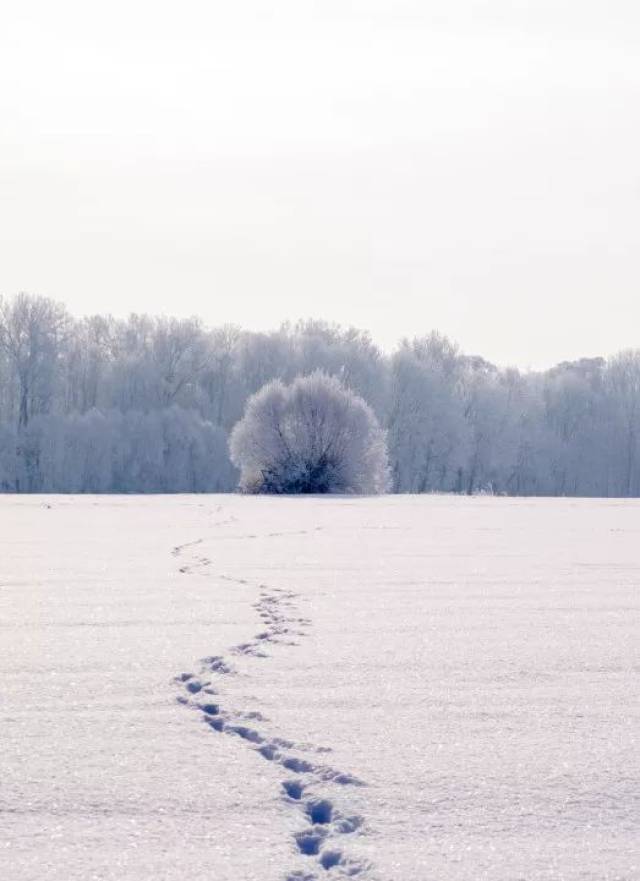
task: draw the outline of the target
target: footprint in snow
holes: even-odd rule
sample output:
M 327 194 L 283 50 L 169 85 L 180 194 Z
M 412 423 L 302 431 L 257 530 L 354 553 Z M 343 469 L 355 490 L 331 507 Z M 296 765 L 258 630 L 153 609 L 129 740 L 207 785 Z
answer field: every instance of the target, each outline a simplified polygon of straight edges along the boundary
M 225 675 L 235 672 L 223 655 L 214 655 L 203 658 L 200 676 L 191 672 L 180 673 L 175 679 L 186 692 L 176 700 L 200 712 L 203 721 L 214 731 L 232 735 L 246 742 L 265 759 L 302 778 L 290 778 L 281 783 L 283 798 L 292 806 L 296 805 L 309 826 L 294 835 L 294 843 L 300 855 L 311 858 L 322 874 L 338 867 L 340 877 L 358 876 L 367 866 L 344 857 L 342 850 L 334 845 L 334 837 L 356 833 L 364 824 L 361 817 L 341 815 L 329 798 L 309 793 L 309 787 L 319 784 L 333 784 L 341 786 L 360 786 L 365 785 L 354 776 L 291 754 L 290 750 L 312 750 L 317 753 L 331 751 L 327 748 L 294 743 L 283 738 L 269 738 L 243 721 L 266 721 L 258 711 L 232 714 L 224 711 L 218 700 L 202 700 L 205 695 L 217 696 L 206 674 Z M 260 599 L 253 606 L 262 620 L 264 629 L 255 635 L 253 640 L 235 646 L 230 650 L 233 654 L 256 657 L 269 657 L 260 648 L 266 644 L 297 645 L 286 636 L 302 637 L 306 635 L 301 629 L 311 626 L 310 619 L 287 614 L 287 609 L 295 606 L 296 593 L 287 590 L 261 585 Z M 296 871 L 287 876 L 286 881 L 318 881 L 315 872 Z M 223 576 L 227 580 L 247 585 L 245 580 Z M 199 565 L 209 565 L 208 558 L 198 558 Z M 183 549 L 175 548 L 175 556 Z

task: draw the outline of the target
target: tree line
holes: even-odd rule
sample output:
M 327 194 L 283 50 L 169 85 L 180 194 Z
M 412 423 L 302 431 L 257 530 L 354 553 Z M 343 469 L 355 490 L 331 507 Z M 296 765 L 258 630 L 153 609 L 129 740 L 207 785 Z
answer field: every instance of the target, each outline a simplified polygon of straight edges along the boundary
M 209 328 L 199 320 L 133 315 L 124 320 L 102 315 L 75 320 L 62 305 L 49 299 L 22 294 L 0 300 L 0 490 L 7 492 L 219 492 L 235 490 L 239 476 L 229 457 L 228 439 L 249 397 L 275 378 L 286 383 L 319 370 L 335 377 L 369 404 L 386 431 L 393 491 L 400 492 L 490 492 L 515 495 L 634 497 L 640 496 L 640 351 L 625 351 L 609 358 L 588 358 L 560 364 L 542 373 L 499 368 L 480 357 L 463 354 L 453 342 L 436 332 L 401 341 L 394 352 L 385 355 L 364 331 L 311 321 L 287 324 L 272 332 L 257 333 L 230 326 Z

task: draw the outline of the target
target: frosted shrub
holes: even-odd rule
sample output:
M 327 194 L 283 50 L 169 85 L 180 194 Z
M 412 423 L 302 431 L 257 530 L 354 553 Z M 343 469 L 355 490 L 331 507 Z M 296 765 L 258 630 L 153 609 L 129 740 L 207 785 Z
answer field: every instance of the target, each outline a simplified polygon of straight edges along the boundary
M 277 380 L 269 383 L 248 400 L 243 419 L 234 427 L 230 440 L 231 459 L 240 471 L 239 488 L 244 492 L 286 494 L 311 493 L 350 493 L 375 494 L 388 490 L 389 474 L 385 436 L 368 404 L 334 378 L 322 372 L 316 372 L 308 376 L 297 377 L 289 387 Z

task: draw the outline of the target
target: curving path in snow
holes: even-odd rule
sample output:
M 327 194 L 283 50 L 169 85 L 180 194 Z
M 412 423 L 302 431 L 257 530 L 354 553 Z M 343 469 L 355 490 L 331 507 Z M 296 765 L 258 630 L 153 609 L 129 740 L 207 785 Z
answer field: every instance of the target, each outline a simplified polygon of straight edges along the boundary
M 282 799 L 294 809 L 305 826 L 293 835 L 293 842 L 299 854 L 311 858 L 309 871 L 295 870 L 286 873 L 287 881 L 316 878 L 311 869 L 334 870 L 345 877 L 370 875 L 371 865 L 348 857 L 343 846 L 344 836 L 364 832 L 364 821 L 360 815 L 346 815 L 337 809 L 331 790 L 335 787 L 364 786 L 364 782 L 347 772 L 337 770 L 323 761 L 318 761 L 317 756 L 331 752 L 331 748 L 295 742 L 270 732 L 269 721 L 259 710 L 233 707 L 225 698 L 224 678 L 238 674 L 233 656 L 269 659 L 269 652 L 279 646 L 298 647 L 312 623 L 308 618 L 300 617 L 296 593 L 261 583 L 254 585 L 259 598 L 253 604 L 260 629 L 252 638 L 229 648 L 227 655 L 207 656 L 200 661 L 196 672 L 182 672 L 175 679 L 180 691 L 176 701 L 193 711 L 212 731 L 239 738 L 258 755 L 282 769 L 279 792 Z M 179 571 L 186 575 L 197 567 L 210 566 L 211 560 L 196 555 L 191 564 L 182 564 Z M 173 555 L 182 559 L 199 542 L 174 548 Z M 220 575 L 221 580 L 246 585 L 246 580 Z M 287 533 L 268 533 L 267 537 L 282 537 Z M 294 535 L 307 535 L 305 530 Z
M 350 877 L 363 881 L 631 881 L 640 878 L 640 749 L 638 745 L 640 652 L 640 506 L 638 502 L 424 497 L 274 499 L 215 497 L 0 497 L 0 877 L 18 881 L 312 881 Z

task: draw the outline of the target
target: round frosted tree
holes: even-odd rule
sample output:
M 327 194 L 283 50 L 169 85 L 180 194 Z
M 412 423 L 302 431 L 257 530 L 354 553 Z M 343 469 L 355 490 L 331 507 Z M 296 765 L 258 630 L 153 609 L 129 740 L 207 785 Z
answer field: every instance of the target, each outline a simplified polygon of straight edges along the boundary
M 326 493 L 376 494 L 388 490 L 389 472 L 385 435 L 369 405 L 336 379 L 322 372 L 316 372 L 310 375 L 298 377 L 288 386 L 277 380 L 270 382 L 248 400 L 244 416 L 234 427 L 230 440 L 231 459 L 240 471 L 239 488 L 244 492 L 277 494 Z

